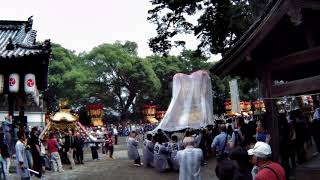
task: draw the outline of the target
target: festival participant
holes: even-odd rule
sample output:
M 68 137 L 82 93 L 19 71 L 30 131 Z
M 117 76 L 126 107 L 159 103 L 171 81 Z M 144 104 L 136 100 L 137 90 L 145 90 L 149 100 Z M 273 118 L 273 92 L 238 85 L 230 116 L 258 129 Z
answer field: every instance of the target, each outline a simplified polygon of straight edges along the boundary
M 59 146 L 54 134 L 54 133 L 51 132 L 49 135 L 49 138 L 47 142 L 48 150 L 50 157 L 51 155 L 51 159 L 53 162 L 53 171 L 56 172 L 56 171 L 60 172 L 64 172 L 63 168 L 62 170 L 62 165 L 60 156 L 58 152 L 59 148 Z
M 134 160 L 134 165 L 138 167 L 139 167 L 143 164 L 141 164 L 140 156 L 138 151 L 138 147 L 139 143 L 137 139 L 136 140 L 137 135 L 135 131 L 132 131 L 128 139 L 127 145 L 128 151 L 128 157 L 132 160 Z
M 16 163 L 17 173 L 21 178 L 21 180 L 30 180 L 30 173 L 28 170 L 28 164 L 25 147 L 25 142 L 26 138 L 25 133 L 24 131 L 20 131 L 17 133 L 18 139 L 18 140 L 15 146 L 16 156 Z
M 215 137 L 212 143 L 211 147 L 216 150 L 214 151 L 217 152 L 218 156 L 227 156 L 229 152 L 228 141 L 229 137 L 226 132 L 226 126 L 223 124 L 221 124 L 220 127 L 220 134 Z
M 178 137 L 175 135 L 172 136 L 172 141 L 170 141 L 168 146 L 169 152 L 170 163 L 169 163 L 171 167 L 174 171 L 178 171 L 179 169 L 179 164 L 177 160 L 176 161 L 176 156 L 178 151 L 181 150 L 180 144 L 178 142 Z
M 65 151 L 67 155 L 69 161 L 71 165 L 71 169 L 75 168 L 75 164 L 73 156 L 74 143 L 74 139 L 73 134 L 71 130 L 69 130 L 66 135 L 65 138 L 65 146 L 64 144 Z
M 220 177 L 220 170 L 218 169 L 221 169 L 221 162 L 228 157 L 229 153 L 228 141 L 229 137 L 226 132 L 226 125 L 222 124 L 220 126 L 220 134 L 214 138 L 212 145 L 211 145 L 213 150 L 214 148 L 214 152 L 216 152 L 218 162 L 216 167 L 215 169 L 216 175 L 219 179 Z
M 252 177 L 251 172 L 252 166 L 249 161 L 249 156 L 247 151 L 240 147 L 238 147 L 231 152 L 229 156 L 230 159 L 234 161 L 232 162 L 235 163 L 236 167 L 236 171 L 232 171 L 234 172 L 238 172 L 235 174 L 237 177 L 237 179 L 242 180 L 252 180 Z M 233 164 L 231 163 L 229 162 L 229 164 Z M 222 168 L 223 170 L 223 167 Z
M 154 148 L 154 143 L 152 141 L 152 134 L 147 134 L 147 137 L 144 142 L 144 147 L 143 151 L 144 163 L 146 167 L 153 167 L 153 160 L 154 156 L 153 152 Z
M 198 142 L 199 140 L 198 148 L 200 148 L 202 150 L 204 158 L 203 159 L 202 165 L 206 165 L 208 163 L 204 162 L 207 160 L 207 146 L 208 136 L 207 129 L 202 129 L 200 132 L 199 138 Z
M 201 163 L 203 159 L 203 154 L 201 149 L 197 148 L 194 147 L 194 142 L 195 144 L 194 138 L 190 137 L 184 139 L 185 149 L 183 150 L 178 151 L 177 154 L 176 158 L 179 163 L 179 180 L 201 180 L 201 174 L 200 176 L 201 168 Z
M 4 135 L 0 134 L 0 145 L 1 155 L 5 163 L 5 167 L 4 168 L 5 174 L 8 174 L 9 172 L 10 164 L 11 160 L 10 158 L 9 147 L 5 141 L 4 139 Z
M 233 149 L 238 148 L 236 147 L 241 147 L 246 148 L 244 147 L 248 144 L 248 140 L 250 139 L 248 136 L 248 130 L 246 124 L 244 122 L 244 118 L 242 117 L 237 117 L 236 120 L 236 127 L 233 132 L 230 142 L 230 148 Z
M 84 141 L 79 132 L 76 133 L 75 142 L 76 158 L 79 164 L 84 164 L 83 161 L 83 153 Z
M 256 166 L 258 167 L 258 171 L 254 178 L 256 180 L 285 180 L 285 172 L 283 168 L 277 163 L 273 162 L 269 160 L 271 156 L 271 148 L 267 143 L 261 142 L 257 142 L 253 148 L 248 150 L 248 155 L 252 155 L 252 163 Z
M 106 151 L 106 155 L 107 155 L 109 151 L 109 159 L 114 159 L 113 156 L 114 148 L 112 136 L 110 133 L 107 135 L 106 142 L 107 145 L 106 148 L 107 146 Z
M 28 143 L 31 149 L 33 161 L 33 170 L 34 170 L 40 173 L 34 175 L 39 178 L 44 178 L 46 177 L 42 176 L 42 164 L 40 154 L 40 145 L 39 138 L 37 134 L 37 127 L 33 127 L 30 134 L 30 138 L 28 139 Z
M 113 126 L 113 130 L 114 140 L 115 138 L 114 144 L 117 145 L 118 143 L 118 133 L 117 126 Z
M 98 160 L 99 158 L 97 149 L 97 145 L 95 141 L 97 140 L 96 135 L 94 132 L 90 135 L 92 137 L 88 137 L 88 139 L 90 142 L 89 146 L 90 146 L 91 151 L 92 155 L 92 159 L 94 160 Z
M 260 122 L 257 122 L 256 135 L 256 141 L 259 141 L 269 143 L 270 139 L 270 135 L 266 132 L 264 127 L 262 123 L 263 122 L 258 121 Z
M 320 153 L 320 112 L 319 103 L 317 100 L 315 103 L 315 108 L 312 123 L 312 134 L 315 144 L 317 148 L 318 153 Z
M 165 146 L 164 142 L 165 137 L 161 134 L 157 134 L 156 136 L 155 134 L 155 141 L 156 143 L 154 147 L 154 159 L 153 164 L 155 168 L 156 169 L 160 172 L 164 172 L 169 168 L 168 159 L 168 154 L 169 152 L 167 147 Z

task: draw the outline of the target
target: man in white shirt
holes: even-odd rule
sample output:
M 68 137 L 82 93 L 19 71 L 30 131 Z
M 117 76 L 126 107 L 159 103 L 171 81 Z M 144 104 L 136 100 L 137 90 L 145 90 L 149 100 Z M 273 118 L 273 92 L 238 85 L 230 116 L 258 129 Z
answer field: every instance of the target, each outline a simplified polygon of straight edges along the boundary
M 113 126 L 112 130 L 113 129 L 114 140 L 115 138 L 114 144 L 117 145 L 118 139 L 118 131 L 116 126 Z
M 177 154 L 176 158 L 179 163 L 179 180 L 201 180 L 200 169 L 201 171 L 201 163 L 203 159 L 203 153 L 201 149 L 193 147 L 195 142 L 193 137 L 186 137 L 184 140 L 185 149 L 183 150 L 178 151 Z

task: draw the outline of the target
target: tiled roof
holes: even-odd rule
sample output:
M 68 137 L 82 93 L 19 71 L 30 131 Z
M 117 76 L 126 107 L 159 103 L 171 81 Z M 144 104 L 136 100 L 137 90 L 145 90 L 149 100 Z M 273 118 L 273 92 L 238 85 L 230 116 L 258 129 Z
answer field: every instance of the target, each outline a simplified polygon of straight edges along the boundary
M 26 21 L 0 21 L 0 59 L 9 59 L 45 53 L 50 53 L 50 44 L 48 41 L 44 44 L 36 44 L 36 31 L 32 29 L 32 16 Z

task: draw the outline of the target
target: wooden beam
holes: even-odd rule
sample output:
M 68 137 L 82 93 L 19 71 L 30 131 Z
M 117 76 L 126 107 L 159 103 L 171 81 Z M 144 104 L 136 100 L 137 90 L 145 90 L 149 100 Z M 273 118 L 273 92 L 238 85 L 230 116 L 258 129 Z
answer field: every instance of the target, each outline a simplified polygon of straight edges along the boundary
M 299 65 L 310 63 L 315 61 L 320 60 L 320 47 L 316 47 L 308 50 L 301 51 L 285 56 L 277 58 L 272 60 L 270 64 L 266 65 L 261 65 L 262 67 L 260 68 L 265 69 L 269 69 L 273 71 L 285 69 L 287 69 L 291 67 L 295 67 Z
M 316 0 L 307 0 L 303 1 L 303 3 L 299 3 L 299 5 L 302 7 L 300 8 L 311 9 L 316 10 L 320 10 L 320 2 Z
M 258 26 L 248 37 L 241 45 L 240 47 L 237 47 L 236 51 L 231 54 L 231 56 L 226 59 L 223 59 L 223 62 L 220 62 L 217 66 L 212 72 L 215 73 L 221 77 L 228 75 L 234 68 L 241 63 L 246 56 L 250 55 L 252 50 L 257 47 L 257 46 L 272 30 L 275 26 L 289 10 L 291 1 L 277 1 L 277 2 L 267 15 L 263 20 L 260 20 L 263 22 L 257 22 L 255 23 L 260 23 Z
M 276 107 L 275 100 L 269 98 L 272 96 L 272 81 L 271 72 L 265 72 L 262 76 L 261 80 L 263 88 L 262 89 L 262 93 L 264 98 L 265 98 L 266 112 L 267 110 L 265 122 L 267 126 L 271 133 L 272 139 L 272 156 L 274 161 L 277 162 L 279 161 L 279 155 L 280 149 L 279 151 L 280 141 L 279 134 L 278 119 Z
M 312 77 L 311 77 L 288 82 L 283 84 L 275 85 L 273 85 L 271 89 L 272 95 L 272 97 L 278 97 L 290 95 L 295 95 L 308 93 L 318 91 L 320 91 L 320 75 Z

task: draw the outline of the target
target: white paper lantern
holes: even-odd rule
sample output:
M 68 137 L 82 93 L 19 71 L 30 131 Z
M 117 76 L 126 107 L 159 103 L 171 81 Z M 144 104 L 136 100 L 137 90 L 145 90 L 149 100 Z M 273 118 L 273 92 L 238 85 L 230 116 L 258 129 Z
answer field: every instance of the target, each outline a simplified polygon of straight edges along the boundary
M 19 75 L 15 73 L 11 74 L 10 73 L 9 80 L 9 92 L 13 93 L 17 93 L 19 90 Z
M 34 74 L 27 74 L 25 75 L 24 84 L 24 89 L 27 94 L 35 94 L 36 92 L 36 88 L 37 90 L 35 76 Z
M 4 77 L 1 73 L 0 75 L 0 94 L 2 94 L 4 90 Z

